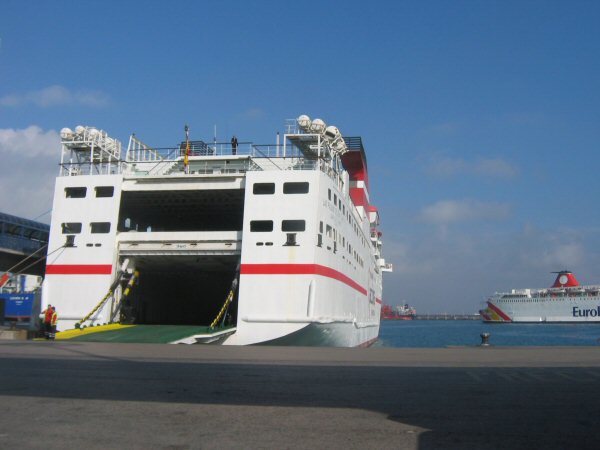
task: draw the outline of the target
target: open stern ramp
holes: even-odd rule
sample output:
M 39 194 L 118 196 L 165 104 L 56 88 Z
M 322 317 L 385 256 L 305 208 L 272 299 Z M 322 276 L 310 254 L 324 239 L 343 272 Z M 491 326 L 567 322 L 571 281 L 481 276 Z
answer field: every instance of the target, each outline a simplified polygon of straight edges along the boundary
M 213 322 L 228 295 L 232 281 L 236 277 L 242 250 L 242 227 L 244 212 L 244 172 L 229 168 L 239 161 L 211 157 L 203 171 L 193 165 L 189 174 L 175 171 L 169 175 L 129 175 L 124 179 L 119 211 L 117 242 L 119 262 L 128 259 L 141 276 L 130 300 L 123 305 L 122 321 L 139 325 L 187 325 L 208 326 Z M 233 309 L 224 319 L 228 326 L 234 322 Z
M 57 333 L 56 340 L 69 340 L 87 342 L 136 343 L 188 344 L 204 343 L 209 344 L 219 344 L 221 340 L 235 332 L 235 327 L 212 329 L 206 327 L 174 325 L 132 325 L 113 324 L 100 326 L 69 330 Z
M 129 258 L 141 275 L 134 297 L 129 307 L 125 305 L 124 313 L 125 319 L 137 324 L 188 325 L 209 325 L 217 315 L 227 295 L 231 281 L 236 275 L 241 253 L 241 231 L 195 231 L 191 232 L 131 232 L 121 233 L 118 237 L 119 259 Z

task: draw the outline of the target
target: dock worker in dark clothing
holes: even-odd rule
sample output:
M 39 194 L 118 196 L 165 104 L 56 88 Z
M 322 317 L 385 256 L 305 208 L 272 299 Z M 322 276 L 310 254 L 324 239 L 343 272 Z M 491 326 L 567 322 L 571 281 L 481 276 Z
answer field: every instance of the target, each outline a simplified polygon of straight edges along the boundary
M 234 135 L 231 140 L 232 154 L 232 155 L 236 155 L 237 153 L 238 141 L 236 136 Z

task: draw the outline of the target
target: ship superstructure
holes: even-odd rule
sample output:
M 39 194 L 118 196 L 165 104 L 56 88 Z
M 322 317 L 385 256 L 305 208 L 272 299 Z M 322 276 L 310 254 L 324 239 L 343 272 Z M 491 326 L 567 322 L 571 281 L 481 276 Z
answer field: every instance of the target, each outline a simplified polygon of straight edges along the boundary
M 377 339 L 382 301 L 382 273 L 393 269 L 383 258 L 378 210 L 370 203 L 366 155 L 360 137 L 343 137 L 337 128 L 301 115 L 296 121 L 289 121 L 281 143 L 269 146 L 191 141 L 186 131 L 186 139 L 173 148 L 152 148 L 132 134 L 125 156 L 121 154 L 121 143 L 99 129 L 81 126 L 61 131 L 62 149 L 60 172 L 56 182 L 49 246 L 42 305 L 54 304 L 59 312 L 59 330 L 118 321 L 138 324 L 225 325 L 219 343 L 242 345 L 264 343 L 277 344 L 355 346 L 368 345 Z
M 509 292 L 495 294 L 488 299 L 486 306 L 480 313 L 484 321 L 497 323 L 508 322 L 600 322 L 600 285 L 581 286 L 571 271 L 565 270 L 557 273 L 557 277 L 552 287 L 543 289 L 514 289 Z

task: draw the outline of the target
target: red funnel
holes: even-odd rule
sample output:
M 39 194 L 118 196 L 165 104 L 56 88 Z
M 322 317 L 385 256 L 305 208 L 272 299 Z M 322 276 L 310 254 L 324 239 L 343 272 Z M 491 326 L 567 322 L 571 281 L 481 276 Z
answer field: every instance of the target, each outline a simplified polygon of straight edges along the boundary
M 575 287 L 580 285 L 571 271 L 562 271 L 557 273 L 557 277 L 552 287 L 552 288 Z

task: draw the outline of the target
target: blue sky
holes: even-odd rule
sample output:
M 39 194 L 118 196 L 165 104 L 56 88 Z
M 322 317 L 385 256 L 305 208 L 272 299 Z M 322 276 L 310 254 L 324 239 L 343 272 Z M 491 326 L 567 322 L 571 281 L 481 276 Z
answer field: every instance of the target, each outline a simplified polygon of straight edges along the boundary
M 600 142 L 600 3 L 591 1 L 496 1 L 363 2 L 353 1 L 293 2 L 271 1 L 26 2 L 3 0 L 0 6 L 0 183 L 0 211 L 34 218 L 49 210 L 59 154 L 58 131 L 64 126 L 95 125 L 126 143 L 131 132 L 153 146 L 171 146 L 183 137 L 183 124 L 189 123 L 193 139 L 211 139 L 215 123 L 223 141 L 235 133 L 242 140 L 273 144 L 277 130 L 283 132 L 285 119 L 307 114 L 338 126 L 344 135 L 362 135 L 367 151 L 372 202 L 380 208 L 386 260 L 395 264 L 395 272 L 386 276 L 384 298 L 389 304 L 412 303 L 421 312 L 475 312 L 488 293 L 515 287 L 544 287 L 553 281 L 552 271 L 571 268 L 582 282 L 600 284 L 600 212 L 598 207 Z

